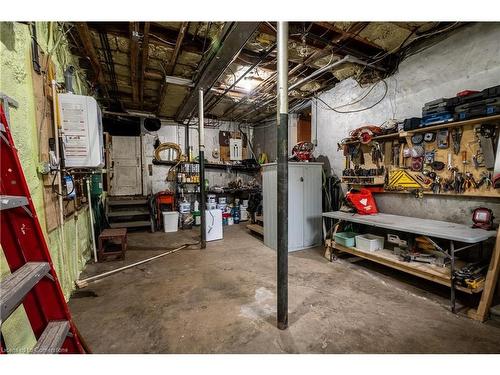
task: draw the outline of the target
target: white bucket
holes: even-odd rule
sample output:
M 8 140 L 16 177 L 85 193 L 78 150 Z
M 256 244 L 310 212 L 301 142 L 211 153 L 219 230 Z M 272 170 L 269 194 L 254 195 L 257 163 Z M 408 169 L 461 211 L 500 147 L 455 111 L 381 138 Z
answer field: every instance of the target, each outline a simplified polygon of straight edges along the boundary
M 220 205 L 221 204 L 226 204 L 227 202 L 227 198 L 225 197 L 219 197 L 218 201 Z
M 247 207 L 248 207 L 248 199 L 244 199 L 242 202 L 242 206 Z
M 164 211 L 162 214 L 163 216 L 164 232 L 176 232 L 178 228 L 178 224 L 179 214 L 177 211 L 173 211 L 169 212 Z
M 213 203 L 208 203 L 206 204 L 207 208 L 207 210 L 215 210 L 217 205 L 214 201 Z
M 229 217 L 228 220 L 228 225 L 233 225 L 234 223 L 234 221 L 233 217 Z
M 240 221 L 247 221 L 249 219 L 248 214 L 248 212 L 244 206 L 240 206 Z

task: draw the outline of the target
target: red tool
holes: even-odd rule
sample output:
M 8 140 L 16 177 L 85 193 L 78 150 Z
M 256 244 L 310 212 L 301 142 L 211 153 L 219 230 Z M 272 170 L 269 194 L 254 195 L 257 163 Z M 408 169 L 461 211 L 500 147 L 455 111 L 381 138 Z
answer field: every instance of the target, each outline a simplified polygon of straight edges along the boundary
M 12 274 L 0 281 L 0 323 L 4 322 L 22 302 L 37 342 L 32 353 L 87 353 L 72 319 L 51 260 L 50 255 L 35 209 L 8 125 L 3 106 L 0 106 L 0 158 L 1 162 L 0 171 L 0 230 L 1 234 L 0 243 Z M 0 347 L 0 353 L 9 353 L 2 336 Z
M 299 161 L 308 161 L 311 159 L 314 148 L 314 145 L 310 142 L 299 142 L 293 147 L 292 152 L 292 157 L 296 158 Z

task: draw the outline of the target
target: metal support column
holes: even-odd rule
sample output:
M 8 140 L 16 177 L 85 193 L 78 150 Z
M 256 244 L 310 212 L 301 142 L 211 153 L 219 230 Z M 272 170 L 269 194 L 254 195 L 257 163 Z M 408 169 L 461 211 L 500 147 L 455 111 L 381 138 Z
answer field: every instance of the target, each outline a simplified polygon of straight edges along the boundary
M 205 184 L 204 155 L 205 148 L 204 141 L 204 108 L 203 104 L 204 94 L 203 89 L 199 89 L 199 117 L 198 115 L 199 123 L 199 164 L 200 168 L 199 172 L 200 176 L 200 203 L 201 231 L 200 235 L 201 239 L 201 249 L 206 248 L 206 199 Z
M 278 157 L 277 172 L 277 273 L 277 327 L 282 330 L 288 328 L 288 22 L 278 22 L 277 34 L 278 46 L 278 56 L 277 69 L 278 73 L 277 98 L 277 153 Z
M 451 259 L 450 266 L 450 276 L 451 282 L 450 289 L 451 291 L 450 294 L 451 310 L 454 314 L 456 309 L 455 307 L 456 303 L 455 288 L 455 278 L 454 274 L 455 270 L 455 250 L 454 241 L 450 241 L 450 255 Z

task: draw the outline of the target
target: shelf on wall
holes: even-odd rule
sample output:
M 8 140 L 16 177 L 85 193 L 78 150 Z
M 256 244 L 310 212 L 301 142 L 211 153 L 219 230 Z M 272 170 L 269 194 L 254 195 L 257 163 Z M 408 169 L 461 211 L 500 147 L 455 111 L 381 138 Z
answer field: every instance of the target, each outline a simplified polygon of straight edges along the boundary
M 459 127 L 464 126 L 476 125 L 484 123 L 496 122 L 496 121 L 500 122 L 500 115 L 496 115 L 492 116 L 484 117 L 461 121 L 444 123 L 442 124 L 433 125 L 409 131 L 400 132 L 399 135 L 402 137 L 410 136 L 416 133 L 429 132 L 442 129 Z
M 460 121 L 450 122 L 428 126 L 408 131 L 397 132 L 373 137 L 372 140 L 376 141 L 377 140 L 390 139 L 411 136 L 416 133 L 424 133 L 431 132 L 442 129 L 452 128 L 471 125 L 476 125 L 484 123 L 499 122 L 500 124 L 500 115 L 496 115 L 492 116 L 489 116 Z M 361 142 L 358 140 L 352 140 L 342 143 L 345 144 L 356 144 Z
M 206 169 L 214 169 L 235 171 L 250 172 L 257 172 L 260 170 L 260 166 L 258 167 L 250 167 L 238 164 L 206 163 L 204 165 Z M 160 161 L 153 159 L 152 163 L 156 165 L 168 165 L 170 166 L 175 165 L 179 162 L 173 161 Z M 178 164 L 200 164 L 195 162 L 181 162 Z

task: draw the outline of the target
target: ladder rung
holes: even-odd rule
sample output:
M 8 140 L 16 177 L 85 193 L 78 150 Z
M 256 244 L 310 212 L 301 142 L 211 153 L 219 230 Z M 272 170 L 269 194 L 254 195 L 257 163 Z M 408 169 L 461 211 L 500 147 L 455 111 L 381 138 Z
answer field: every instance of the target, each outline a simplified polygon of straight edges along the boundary
M 36 344 L 32 351 L 33 354 L 59 354 L 61 348 L 68 334 L 70 326 L 68 321 L 52 321 L 48 323 L 48 324 Z
M 21 196 L 0 195 L 0 210 L 11 209 L 17 207 L 24 206 L 28 205 L 28 200 L 25 196 Z
M 2 324 L 22 302 L 27 293 L 50 271 L 50 267 L 48 263 L 44 262 L 28 262 L 13 273 L 5 278 L 0 283 L 0 324 Z

